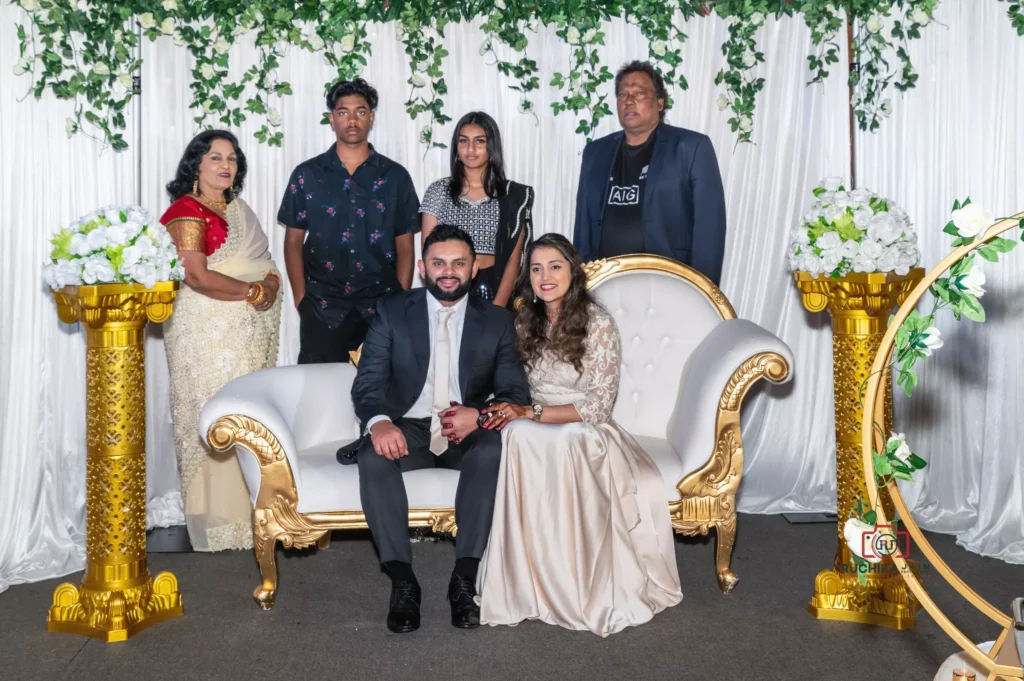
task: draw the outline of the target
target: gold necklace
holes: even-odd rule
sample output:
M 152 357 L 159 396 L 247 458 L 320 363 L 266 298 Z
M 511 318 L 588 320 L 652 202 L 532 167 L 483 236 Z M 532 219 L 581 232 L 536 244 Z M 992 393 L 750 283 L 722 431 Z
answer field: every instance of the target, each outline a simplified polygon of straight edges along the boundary
M 198 199 L 206 205 L 222 213 L 226 213 L 227 201 L 215 201 L 204 196 L 200 191 L 196 193 Z

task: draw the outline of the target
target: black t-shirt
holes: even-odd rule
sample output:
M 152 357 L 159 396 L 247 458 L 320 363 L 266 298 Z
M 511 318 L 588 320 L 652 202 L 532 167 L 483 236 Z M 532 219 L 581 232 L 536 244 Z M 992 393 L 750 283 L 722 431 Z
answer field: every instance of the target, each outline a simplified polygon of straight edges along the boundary
M 649 164 L 651 160 L 655 135 L 653 133 L 642 145 L 632 146 L 622 143 L 615 162 L 601 228 L 601 238 L 598 257 L 604 258 L 633 253 L 645 253 L 645 242 L 642 210 L 644 189 Z

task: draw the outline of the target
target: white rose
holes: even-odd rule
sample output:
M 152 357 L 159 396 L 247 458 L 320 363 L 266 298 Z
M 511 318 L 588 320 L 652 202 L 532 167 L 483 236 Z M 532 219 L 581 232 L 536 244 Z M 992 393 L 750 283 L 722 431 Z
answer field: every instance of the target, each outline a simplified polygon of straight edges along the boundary
M 874 215 L 868 227 L 868 238 L 877 241 L 884 246 L 888 246 L 894 243 L 902 234 L 902 228 L 896 220 L 887 212 L 882 212 Z
M 875 215 L 874 211 L 868 207 L 864 207 L 854 211 L 854 222 L 855 226 L 862 230 L 867 229 Z
M 756 57 L 754 53 L 748 50 L 744 54 L 742 58 L 742 62 L 745 67 L 749 68 L 753 67 L 756 63 Z
M 213 102 L 210 100 L 205 100 L 202 105 L 202 107 L 205 113 L 211 113 L 213 109 Z
M 885 99 L 880 106 L 880 110 L 884 117 L 888 118 L 892 112 L 892 105 L 890 99 Z
M 840 248 L 842 244 L 842 240 L 838 233 L 829 230 L 816 239 L 815 247 L 825 250 L 834 250 Z
M 352 52 L 354 48 L 355 44 L 355 34 L 348 34 L 343 36 L 339 44 L 342 51 L 346 53 Z
M 183 35 L 179 29 L 175 29 L 173 36 L 173 40 L 176 46 L 181 47 L 185 45 L 185 41 Z
M 717 105 L 720 111 L 723 111 L 729 107 L 730 103 L 729 99 L 724 95 L 720 95 L 717 100 Z
M 39 10 L 40 6 L 38 0 L 22 0 L 21 5 L 24 10 L 30 12 L 34 12 Z
M 139 283 L 143 284 L 147 288 L 153 288 L 157 282 L 157 275 L 156 268 L 151 262 L 140 263 L 134 268 L 133 279 Z
M 413 74 L 410 80 L 410 82 L 414 88 L 421 88 L 426 85 L 426 81 L 421 75 L 417 74 Z
M 856 272 L 875 272 L 877 269 L 874 259 L 866 256 L 862 252 L 853 258 L 852 263 L 852 269 Z
M 958 232 L 961 237 L 970 237 L 981 236 L 986 229 L 992 224 L 993 220 L 992 214 L 986 211 L 977 204 L 972 203 L 962 208 L 952 212 L 952 218 Z
M 919 7 L 914 9 L 910 17 L 913 22 L 920 25 L 927 25 L 931 20 L 927 12 Z
M 221 54 L 228 52 L 230 48 L 230 43 L 226 39 L 222 37 L 217 39 L 214 45 L 215 51 Z
M 108 282 L 112 282 L 115 278 L 115 273 L 108 259 L 103 254 L 86 259 L 84 262 L 82 277 L 86 284 L 90 284 Z
M 161 22 L 160 29 L 165 35 L 169 35 L 173 33 L 175 26 L 175 20 L 171 17 L 167 17 Z
M 667 44 L 663 41 L 657 41 L 652 44 L 651 48 L 655 55 L 659 57 L 663 57 L 667 51 Z
M 13 69 L 14 74 L 18 76 L 22 75 L 30 71 L 31 67 L 30 63 L 25 59 L 21 57 L 16 63 Z
M 200 73 L 203 78 L 207 80 L 211 79 L 215 77 L 215 70 L 212 64 L 204 63 L 200 68 Z
M 171 12 L 177 9 L 177 4 L 176 0 L 164 0 L 162 5 L 165 11 Z
M 833 272 L 839 266 L 843 259 L 842 254 L 837 250 L 829 250 L 823 252 L 821 256 L 822 267 L 824 272 L 829 273 Z
M 823 180 L 820 186 L 828 192 L 835 192 L 843 184 L 843 180 L 841 177 L 828 177 Z M 825 198 L 823 194 L 820 198 L 821 199 Z
M 852 200 L 859 204 L 867 204 L 875 195 L 868 189 L 861 188 L 853 190 L 849 193 Z
M 566 33 L 566 40 L 568 43 L 573 45 L 578 43 L 580 39 L 580 34 L 579 30 L 575 27 L 569 27 Z
M 750 117 L 745 116 L 740 119 L 738 126 L 739 130 L 744 133 L 752 131 L 752 121 Z
M 72 235 L 71 241 L 69 249 L 73 254 L 80 256 L 88 256 L 93 250 L 89 245 L 85 234 L 76 233 Z
M 125 89 L 129 89 L 133 88 L 134 84 L 133 77 L 129 74 L 125 72 L 121 72 L 117 77 L 118 81 Z
M 105 76 L 110 74 L 110 70 L 107 64 L 103 62 L 98 62 L 94 64 L 93 71 L 98 74 Z
M 117 246 L 126 246 L 130 238 L 128 226 L 125 224 L 116 224 L 106 229 L 106 237 L 111 244 Z
M 846 210 L 834 205 L 830 205 L 824 212 L 824 216 L 827 223 L 833 223 L 841 218 L 845 213 Z
M 502 10 L 506 9 L 506 6 L 503 0 L 496 0 L 495 3 L 495 7 L 500 10 Z
M 985 289 L 983 285 L 986 283 L 986 277 L 983 270 L 979 266 L 975 264 L 967 274 L 960 277 L 956 285 L 963 291 L 979 298 L 985 294 Z
M 764 15 L 760 12 L 756 12 L 751 15 L 750 19 L 750 23 L 755 26 L 759 26 L 764 23 Z
M 926 358 L 930 356 L 934 350 L 938 349 L 944 345 L 940 331 L 934 326 L 929 326 L 923 333 L 923 337 L 920 341 L 924 343 L 925 348 L 920 348 Z
M 898 445 L 896 449 L 893 453 L 894 456 L 906 465 L 909 465 L 909 459 L 912 452 L 906 442 L 906 436 L 902 433 L 894 433 L 889 438 L 886 445 L 887 451 L 894 444 Z
M 310 47 L 313 51 L 318 51 L 323 49 L 325 45 L 324 40 L 317 34 L 315 33 L 309 36 L 308 40 Z
M 876 34 L 883 29 L 883 25 L 882 18 L 878 15 L 872 15 L 868 20 L 866 26 L 869 32 Z
M 900 254 L 898 248 L 892 247 L 884 249 L 882 255 L 877 259 L 876 264 L 878 271 L 887 272 L 894 271 L 898 266 Z
M 834 198 L 834 204 L 836 207 L 844 209 L 851 206 L 853 202 L 848 193 L 844 191 L 836 191 Z
M 822 263 L 820 259 L 812 253 L 806 252 L 802 257 L 800 265 L 800 269 L 807 272 L 812 276 L 816 276 L 822 272 Z
M 808 246 L 810 243 L 809 234 L 806 227 L 800 226 L 793 230 L 793 242 L 802 246 Z
M 871 260 L 876 260 L 882 256 L 885 249 L 882 245 L 875 241 L 871 240 L 866 240 L 860 244 L 860 255 Z
M 860 251 L 860 243 L 852 239 L 850 240 L 843 241 L 842 245 L 839 250 L 843 257 L 851 261 L 859 255 Z
M 74 135 L 77 130 L 78 126 L 74 119 L 70 118 L 66 118 L 66 132 L 69 139 Z
M 583 37 L 583 42 L 588 43 L 592 42 L 596 37 L 598 32 L 597 29 L 591 28 L 593 29 L 589 29 Z
M 271 107 L 268 112 L 268 120 L 270 124 L 276 127 L 281 125 L 282 120 L 280 112 L 275 108 Z
M 144 29 L 153 29 L 156 25 L 156 19 L 152 13 L 147 12 L 139 15 L 139 21 L 141 25 Z
M 875 527 L 864 522 L 856 518 L 848 518 L 844 524 L 843 533 L 846 544 L 850 551 L 857 556 L 871 563 L 876 563 L 881 561 L 881 557 L 877 556 L 875 551 L 871 551 L 868 557 L 864 557 L 864 547 L 865 541 L 870 541 L 870 536 L 876 532 Z

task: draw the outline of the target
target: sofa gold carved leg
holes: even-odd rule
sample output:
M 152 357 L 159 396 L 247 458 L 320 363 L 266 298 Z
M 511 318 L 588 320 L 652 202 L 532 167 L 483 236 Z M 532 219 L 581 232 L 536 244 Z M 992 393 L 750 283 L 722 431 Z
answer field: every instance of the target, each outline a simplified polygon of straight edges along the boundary
M 723 593 L 729 593 L 736 585 L 739 579 L 737 574 L 731 569 L 730 565 L 737 527 L 734 509 L 724 520 L 716 523 L 716 554 L 715 559 L 717 576 L 720 589 Z
M 278 578 L 275 553 L 277 541 L 277 532 L 270 531 L 270 525 L 276 525 L 271 511 L 257 509 L 254 513 L 254 550 L 261 574 L 262 582 L 253 592 L 253 598 L 262 610 L 270 610 L 273 606 L 277 588 Z
M 331 535 L 330 531 L 326 531 L 324 535 L 317 540 L 317 548 L 321 550 L 325 550 L 330 548 L 331 540 Z

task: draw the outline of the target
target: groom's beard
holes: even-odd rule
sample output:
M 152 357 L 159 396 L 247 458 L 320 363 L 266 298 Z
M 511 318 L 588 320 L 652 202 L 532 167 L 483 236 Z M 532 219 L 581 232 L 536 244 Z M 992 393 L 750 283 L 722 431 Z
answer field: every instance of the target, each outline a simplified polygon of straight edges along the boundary
M 462 281 L 456 289 L 450 290 L 444 290 L 438 285 L 437 281 L 425 275 L 426 285 L 427 290 L 439 301 L 448 302 L 452 302 L 457 301 L 467 295 L 472 286 L 472 280 Z

